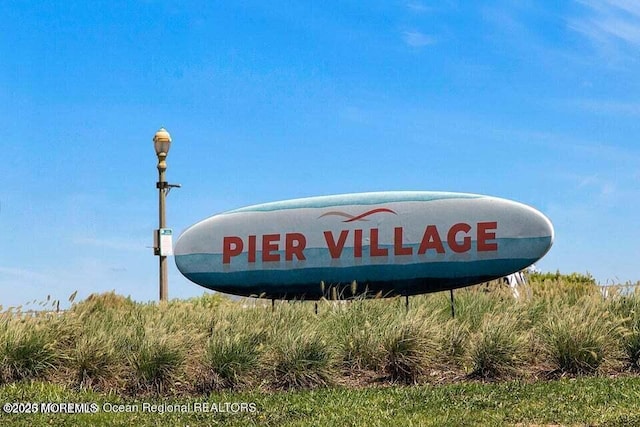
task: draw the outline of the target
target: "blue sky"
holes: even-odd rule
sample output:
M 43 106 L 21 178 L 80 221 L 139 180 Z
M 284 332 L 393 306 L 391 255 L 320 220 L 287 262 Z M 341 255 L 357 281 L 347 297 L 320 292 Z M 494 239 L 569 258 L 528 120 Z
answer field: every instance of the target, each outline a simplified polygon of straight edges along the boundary
M 4 307 L 51 297 L 64 300 L 76 289 L 80 297 L 112 290 L 141 301 L 157 299 L 157 258 L 152 255 L 152 230 L 157 227 L 156 159 L 151 140 L 159 126 L 166 126 L 174 140 L 168 159 L 167 180 L 183 185 L 168 196 L 168 223 L 177 234 L 193 223 L 219 212 L 256 203 L 308 196 L 378 190 L 435 190 L 472 192 L 508 198 L 530 204 L 549 216 L 556 228 L 556 244 L 538 266 L 544 271 L 589 272 L 603 283 L 639 281 L 640 144 L 640 2 L 628 0 L 532 1 L 325 1 L 321 2 L 203 1 L 8 1 L 0 2 L 0 147 L 3 161 L 0 194 L 0 288 Z M 204 289 L 184 279 L 170 262 L 170 297 L 202 295 Z

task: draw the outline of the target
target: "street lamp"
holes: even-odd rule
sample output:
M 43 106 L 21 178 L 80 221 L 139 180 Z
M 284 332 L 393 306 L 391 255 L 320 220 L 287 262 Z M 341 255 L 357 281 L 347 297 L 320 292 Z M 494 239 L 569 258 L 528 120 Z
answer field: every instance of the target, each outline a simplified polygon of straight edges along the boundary
M 166 214 L 165 199 L 171 188 L 181 186 L 178 184 L 170 184 L 165 180 L 166 164 L 166 158 L 170 148 L 171 142 L 171 136 L 164 128 L 160 128 L 155 134 L 153 139 L 155 151 L 158 159 L 157 170 L 158 168 L 159 178 L 156 186 L 159 191 L 159 228 L 156 232 L 156 236 L 154 244 L 154 251 L 155 255 L 159 256 L 159 297 L 160 301 L 166 301 L 168 298 L 168 276 L 167 255 L 172 255 L 171 230 L 166 228 Z

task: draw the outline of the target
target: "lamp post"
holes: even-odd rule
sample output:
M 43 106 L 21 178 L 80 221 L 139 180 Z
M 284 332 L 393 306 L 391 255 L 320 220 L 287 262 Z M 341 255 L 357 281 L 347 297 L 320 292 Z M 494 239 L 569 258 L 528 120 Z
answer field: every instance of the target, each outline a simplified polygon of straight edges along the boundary
M 171 143 L 171 136 L 164 128 L 160 128 L 155 134 L 153 139 L 155 151 L 158 159 L 157 170 L 158 168 L 159 178 L 156 186 L 159 191 L 159 229 L 156 236 L 154 248 L 155 255 L 159 256 L 159 297 L 160 301 L 166 301 L 168 298 L 168 278 L 167 251 L 171 252 L 170 243 L 168 248 L 164 248 L 161 238 L 166 226 L 166 213 L 165 200 L 168 193 L 172 187 L 179 187 L 179 185 L 171 185 L 165 180 L 166 164 L 166 159 Z

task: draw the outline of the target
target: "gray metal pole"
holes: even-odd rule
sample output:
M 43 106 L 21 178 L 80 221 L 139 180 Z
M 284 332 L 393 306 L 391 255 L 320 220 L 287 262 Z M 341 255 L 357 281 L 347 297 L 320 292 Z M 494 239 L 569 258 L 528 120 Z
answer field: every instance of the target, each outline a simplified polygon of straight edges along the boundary
M 159 180 L 158 184 L 159 194 L 159 228 L 162 229 L 166 227 L 166 206 L 165 202 L 167 183 L 165 179 L 166 163 L 165 161 L 166 155 L 163 157 L 159 157 L 158 169 L 159 173 Z M 159 258 L 159 297 L 160 301 L 168 301 L 168 265 L 166 256 L 160 255 Z

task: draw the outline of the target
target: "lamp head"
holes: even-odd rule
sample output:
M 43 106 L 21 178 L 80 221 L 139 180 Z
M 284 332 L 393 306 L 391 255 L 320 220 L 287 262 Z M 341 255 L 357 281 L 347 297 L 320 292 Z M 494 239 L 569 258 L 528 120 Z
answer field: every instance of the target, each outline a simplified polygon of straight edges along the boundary
M 155 134 L 153 139 L 155 151 L 159 158 L 161 155 L 161 153 L 164 153 L 164 158 L 167 155 L 172 141 L 170 135 L 164 128 L 160 128 Z

